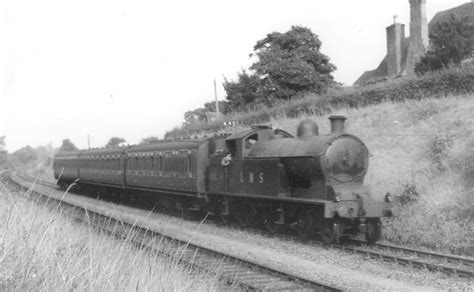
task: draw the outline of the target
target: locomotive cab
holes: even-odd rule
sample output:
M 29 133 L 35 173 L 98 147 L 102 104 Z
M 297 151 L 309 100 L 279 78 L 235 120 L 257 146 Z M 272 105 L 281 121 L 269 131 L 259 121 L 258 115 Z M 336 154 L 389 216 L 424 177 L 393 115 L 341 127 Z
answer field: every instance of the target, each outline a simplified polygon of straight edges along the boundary
M 248 196 L 257 197 L 267 197 L 276 196 L 281 193 L 285 193 L 288 191 L 282 188 L 285 184 L 280 182 L 280 179 L 285 180 L 287 178 L 280 175 L 281 169 L 279 158 L 271 158 L 255 159 L 249 155 L 257 145 L 264 143 L 271 140 L 289 138 L 293 137 L 290 133 L 277 129 L 275 130 L 268 126 L 255 126 L 250 130 L 237 133 L 230 136 L 225 139 L 225 149 L 222 151 L 217 151 L 211 156 L 209 170 L 209 193 L 220 193 L 224 192 L 231 196 L 242 197 Z
M 248 131 L 244 131 L 230 136 L 225 140 L 228 150 L 232 157 L 238 159 L 242 159 L 248 157 L 251 151 L 255 145 L 259 142 L 267 141 L 271 139 L 280 138 L 292 138 L 292 135 L 285 131 L 278 129 L 274 130 L 269 126 L 254 126 Z

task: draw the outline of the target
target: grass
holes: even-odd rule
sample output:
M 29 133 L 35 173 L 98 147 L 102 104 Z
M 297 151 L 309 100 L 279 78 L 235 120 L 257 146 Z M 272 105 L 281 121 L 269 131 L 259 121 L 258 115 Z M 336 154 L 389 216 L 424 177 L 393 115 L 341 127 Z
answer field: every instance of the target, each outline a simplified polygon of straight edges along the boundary
M 357 109 L 349 108 L 336 110 L 330 114 L 344 115 L 348 118 L 347 125 L 347 132 L 359 136 L 369 147 L 371 154 L 369 171 L 366 178 L 366 184 L 370 186 L 375 194 L 382 196 L 387 192 L 397 195 L 404 203 L 400 217 L 385 221 L 385 238 L 394 243 L 428 247 L 437 250 L 474 255 L 474 115 L 473 95 L 462 96 L 395 103 L 389 102 Z M 274 126 L 294 132 L 301 119 L 279 119 L 271 121 Z M 320 124 L 320 134 L 329 132 L 328 114 L 323 116 L 308 116 Z
M 403 204 L 401 215 L 397 218 L 385 221 L 384 238 L 394 243 L 428 248 L 439 251 L 474 255 L 474 115 L 474 94 L 431 99 L 411 100 L 400 102 L 387 101 L 379 104 L 358 108 L 349 107 L 333 109 L 324 115 L 312 114 L 291 118 L 280 116 L 272 119 L 267 123 L 295 134 L 298 123 L 306 117 L 318 122 L 321 134 L 329 133 L 330 129 L 328 117 L 332 115 L 345 115 L 348 119 L 346 123 L 346 131 L 359 137 L 366 143 L 370 151 L 370 164 L 365 183 L 370 186 L 373 192 L 382 198 L 387 191 L 397 196 Z M 237 129 L 246 129 L 248 126 L 240 125 Z M 211 133 L 201 132 L 202 135 Z
M 91 226 L 75 223 L 65 215 L 25 199 L 25 194 L 13 193 L 0 184 L 0 220 L 2 224 L 0 230 L 0 290 L 40 290 L 55 291 L 78 290 L 113 291 L 182 291 L 219 291 L 225 287 L 212 273 L 201 272 L 178 264 L 179 254 L 171 258 L 165 258 L 159 253 L 137 248 L 130 241 L 132 234 L 125 240 L 118 240 L 106 234 L 95 232 Z
M 258 104 L 250 105 L 244 110 L 229 114 L 216 121 L 207 123 L 204 121 L 192 124 L 185 124 L 166 133 L 167 138 L 177 138 L 198 135 L 203 131 L 208 132 L 214 132 L 224 129 L 224 122 L 233 120 L 240 124 L 250 125 L 267 122 L 271 119 L 286 117 L 294 118 L 303 115 L 322 115 L 332 112 L 340 108 L 360 108 L 389 101 L 396 102 L 415 100 L 421 100 L 427 98 L 440 98 L 448 96 L 474 93 L 474 65 L 466 63 L 466 65 L 444 69 L 418 77 L 407 76 L 382 83 L 361 87 L 351 87 L 330 89 L 325 95 L 307 94 L 300 98 L 294 98 L 288 101 L 273 100 L 270 107 L 266 104 Z

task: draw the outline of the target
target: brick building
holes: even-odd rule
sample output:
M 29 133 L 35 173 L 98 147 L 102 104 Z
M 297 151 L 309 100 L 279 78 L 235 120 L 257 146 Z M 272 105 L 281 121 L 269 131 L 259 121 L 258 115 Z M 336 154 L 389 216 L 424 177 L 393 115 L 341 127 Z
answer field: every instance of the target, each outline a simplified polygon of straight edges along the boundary
M 426 14 L 426 0 L 409 0 L 410 8 L 410 36 L 405 38 L 405 25 L 398 22 L 396 17 L 394 17 L 394 23 L 386 28 L 387 40 L 387 54 L 378 67 L 374 70 L 364 72 L 353 85 L 365 85 L 384 81 L 396 77 L 414 73 L 415 64 L 428 48 L 429 44 L 429 30 L 435 23 L 446 21 L 452 13 L 457 17 L 466 17 L 474 23 L 474 3 L 473 1 L 451 9 L 437 13 L 428 25 Z

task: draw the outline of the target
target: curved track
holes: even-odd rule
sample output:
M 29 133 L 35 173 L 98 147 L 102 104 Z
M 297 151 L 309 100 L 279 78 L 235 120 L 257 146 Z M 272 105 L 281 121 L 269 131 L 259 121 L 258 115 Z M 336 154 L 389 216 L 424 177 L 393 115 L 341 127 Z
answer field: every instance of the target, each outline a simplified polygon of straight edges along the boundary
M 160 252 L 166 256 L 172 256 L 178 253 L 180 262 L 193 267 L 211 272 L 217 269 L 220 278 L 230 284 L 239 286 L 246 290 L 275 290 L 298 291 L 342 291 L 341 289 L 326 284 L 283 272 L 251 261 L 242 259 L 201 246 L 190 243 L 136 224 L 136 222 L 129 222 L 96 211 L 92 211 L 52 197 L 34 186 L 35 182 L 26 176 L 11 174 L 10 181 L 19 188 L 27 188 L 45 202 L 52 203 L 54 207 L 67 208 L 69 213 L 77 220 L 88 223 L 101 230 L 120 238 L 130 238 L 130 234 L 133 234 L 132 241 L 136 245 Z M 51 183 L 46 183 L 46 187 L 53 187 Z

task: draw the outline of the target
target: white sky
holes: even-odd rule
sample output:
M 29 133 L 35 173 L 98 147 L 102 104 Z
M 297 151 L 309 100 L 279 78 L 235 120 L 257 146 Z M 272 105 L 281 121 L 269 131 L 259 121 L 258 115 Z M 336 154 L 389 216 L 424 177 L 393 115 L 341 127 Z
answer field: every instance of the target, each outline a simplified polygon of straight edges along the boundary
M 363 71 L 375 68 L 386 53 L 385 27 L 393 23 L 393 15 L 397 14 L 400 22 L 405 23 L 408 36 L 409 12 L 408 0 L 317 1 L 313 0 L 215 1 L 153 1 L 89 0 L 74 1 L 62 0 L 1 0 L 0 8 L 0 136 L 6 135 L 7 150 L 14 151 L 29 144 L 34 147 L 52 142 L 53 146 L 60 146 L 62 139 L 69 138 L 79 147 L 86 147 L 88 133 L 93 147 L 103 146 L 111 136 L 124 137 L 131 145 L 150 135 L 162 137 L 166 131 L 182 123 L 185 111 L 194 109 L 213 99 L 213 78 L 217 78 L 219 99 L 224 99 L 223 76 L 233 79 L 241 68 L 248 68 L 250 61 L 248 56 L 257 40 L 274 31 L 285 32 L 293 25 L 307 26 L 319 36 L 323 44 L 322 50 L 338 68 L 334 75 L 337 81 L 351 85 Z M 427 0 L 428 20 L 438 12 L 464 3 L 468 0 Z

